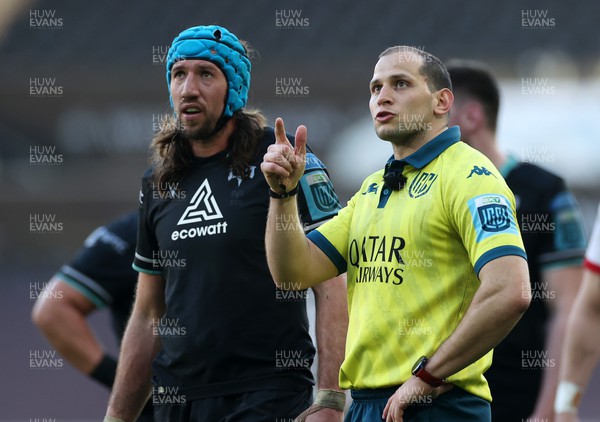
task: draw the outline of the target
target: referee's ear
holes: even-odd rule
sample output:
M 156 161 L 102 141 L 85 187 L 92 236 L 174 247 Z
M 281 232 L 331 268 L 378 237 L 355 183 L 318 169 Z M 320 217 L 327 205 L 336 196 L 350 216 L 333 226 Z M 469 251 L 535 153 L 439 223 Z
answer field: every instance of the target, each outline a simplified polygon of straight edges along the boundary
M 433 93 L 434 100 L 433 109 L 434 114 L 437 118 L 448 114 L 453 104 L 454 100 L 454 96 L 451 90 L 447 88 L 443 88 Z

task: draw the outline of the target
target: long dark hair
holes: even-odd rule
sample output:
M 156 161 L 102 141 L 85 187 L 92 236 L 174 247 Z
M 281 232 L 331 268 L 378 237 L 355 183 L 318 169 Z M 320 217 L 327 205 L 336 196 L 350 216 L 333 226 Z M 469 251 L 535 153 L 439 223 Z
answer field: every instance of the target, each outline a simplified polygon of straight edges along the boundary
M 193 159 L 193 154 L 190 141 L 181 136 L 173 116 L 172 121 L 164 126 L 154 137 L 151 144 L 151 164 L 153 168 L 152 180 L 160 190 L 167 190 L 167 185 L 179 182 L 189 173 Z M 229 139 L 227 148 L 229 161 L 234 174 L 243 179 L 249 178 L 250 172 L 250 162 L 255 156 L 263 134 L 266 123 L 266 119 L 260 111 L 243 109 L 234 114 L 231 118 L 235 121 L 236 128 Z

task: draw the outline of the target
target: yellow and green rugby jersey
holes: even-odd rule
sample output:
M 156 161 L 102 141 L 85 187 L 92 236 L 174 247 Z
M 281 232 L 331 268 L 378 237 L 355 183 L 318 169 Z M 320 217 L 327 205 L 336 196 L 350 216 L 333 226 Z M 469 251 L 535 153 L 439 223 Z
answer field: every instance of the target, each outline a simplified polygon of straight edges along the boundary
M 384 185 L 384 169 L 367 177 L 360 189 L 336 217 L 309 234 L 309 239 L 325 252 L 341 273 L 347 270 L 349 310 L 350 317 L 346 348 L 346 356 L 340 372 L 340 386 L 345 389 L 368 389 L 389 387 L 401 384 L 411 376 L 411 368 L 421 355 L 431 356 L 454 331 L 467 310 L 480 283 L 477 274 L 486 263 L 501 256 L 512 255 L 526 257 L 516 221 L 514 197 L 496 168 L 486 157 L 460 140 L 460 129 L 456 126 L 448 129 L 405 159 L 389 161 L 385 168 L 400 168 L 407 182 L 401 190 L 392 190 Z M 492 396 L 483 374 L 491 364 L 492 351 L 476 362 L 447 379 L 461 388 L 489 401 Z

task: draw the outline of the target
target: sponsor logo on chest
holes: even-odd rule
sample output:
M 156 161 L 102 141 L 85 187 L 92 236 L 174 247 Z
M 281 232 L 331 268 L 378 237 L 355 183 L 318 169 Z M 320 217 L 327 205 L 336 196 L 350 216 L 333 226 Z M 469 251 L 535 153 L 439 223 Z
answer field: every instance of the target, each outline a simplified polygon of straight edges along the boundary
M 217 202 L 209 182 L 206 178 L 193 195 L 188 205 L 179 219 L 177 224 L 178 228 L 172 232 L 171 237 L 173 241 L 190 238 L 209 236 L 223 234 L 227 232 L 227 221 L 219 221 L 224 219 L 223 215 Z

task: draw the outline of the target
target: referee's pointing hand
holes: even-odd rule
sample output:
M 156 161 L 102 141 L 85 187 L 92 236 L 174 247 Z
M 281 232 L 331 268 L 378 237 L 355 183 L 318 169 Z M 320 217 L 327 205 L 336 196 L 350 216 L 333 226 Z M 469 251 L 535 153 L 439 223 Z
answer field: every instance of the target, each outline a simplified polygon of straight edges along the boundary
M 286 135 L 284 124 L 282 118 L 277 118 L 275 122 L 275 134 L 276 142 L 268 147 L 267 152 L 264 156 L 261 168 L 267 182 L 272 190 L 278 194 L 282 194 L 295 188 L 304 172 L 305 164 L 306 150 L 307 130 L 305 126 L 301 125 L 297 128 L 295 136 L 295 147 L 291 145 Z

